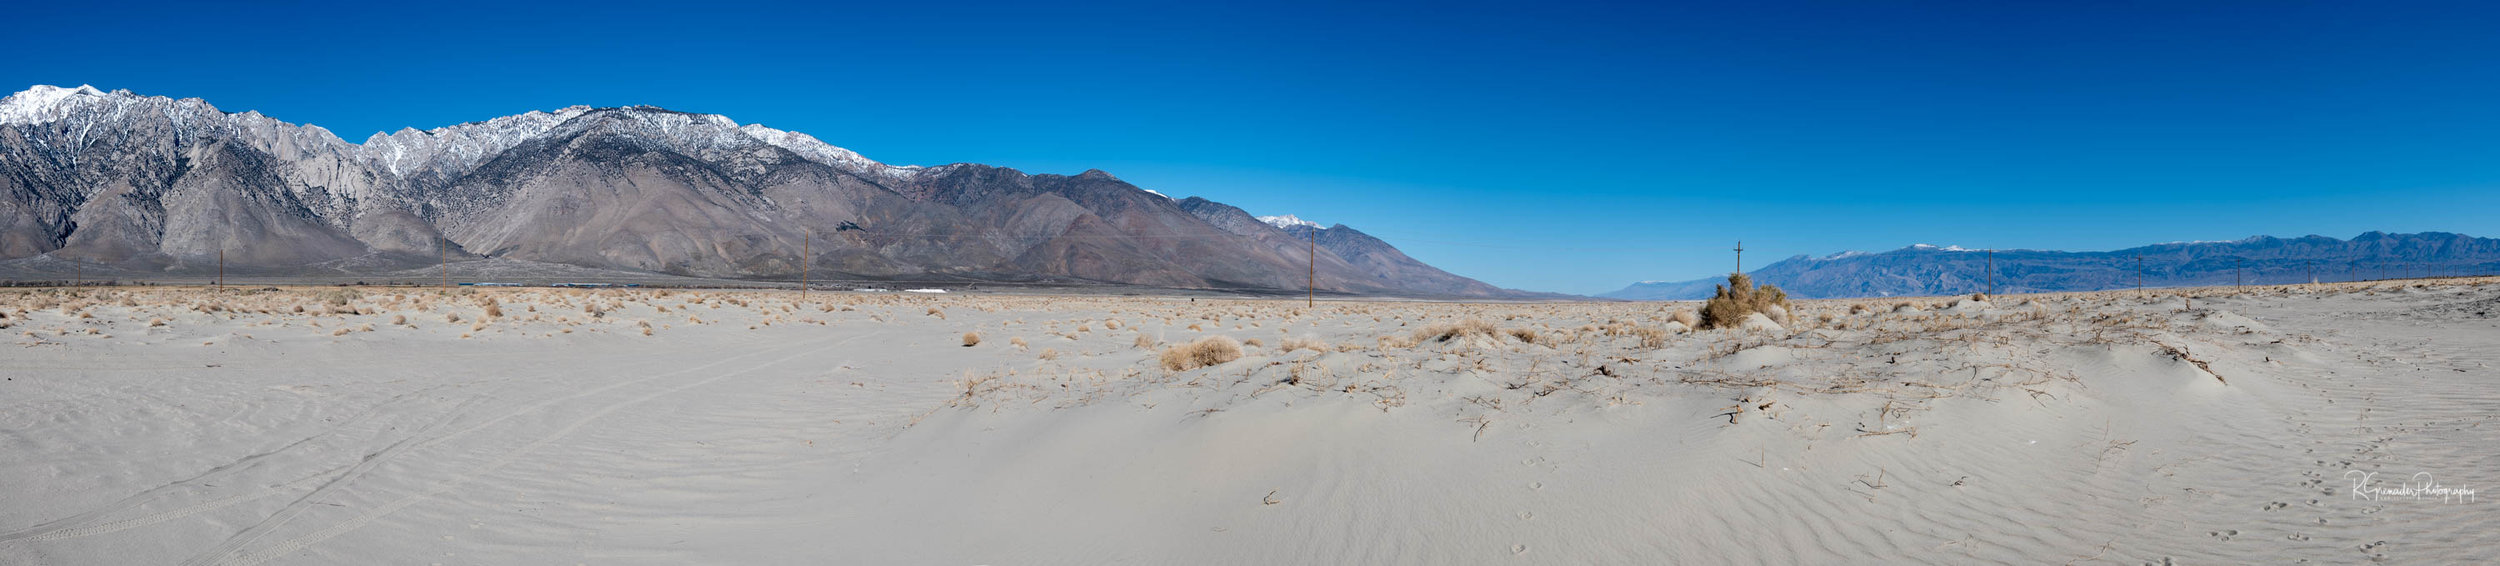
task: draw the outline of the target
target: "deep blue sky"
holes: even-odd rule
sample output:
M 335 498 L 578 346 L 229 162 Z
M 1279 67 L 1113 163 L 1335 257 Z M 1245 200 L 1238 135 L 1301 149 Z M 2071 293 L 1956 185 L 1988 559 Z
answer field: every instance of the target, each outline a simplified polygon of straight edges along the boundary
M 1570 3 L 1219 5 L 1169 1 L 1097 5 L 895 2 L 869 4 L 603 3 L 566 6 L 320 3 L 226 6 L 46 3 L 12 6 L 0 85 L 75 84 L 208 100 L 221 108 L 322 125 L 355 142 L 375 131 L 432 127 L 560 106 L 649 104 L 797 130 L 893 164 L 987 163 L 1052 174 L 1102 168 L 1145 188 L 1358 227 L 1442 268 L 1507 287 L 1594 294 L 1646 279 L 1690 279 L 1726 272 L 1731 241 L 1744 238 L 1754 268 L 1778 257 L 1928 244 L 2007 248 L 2109 249 L 2163 241 L 2431 230 L 2500 235 L 2500 5 L 2480 4 L 2143 2 L 2049 3 L 1734 2 L 1680 5 Z

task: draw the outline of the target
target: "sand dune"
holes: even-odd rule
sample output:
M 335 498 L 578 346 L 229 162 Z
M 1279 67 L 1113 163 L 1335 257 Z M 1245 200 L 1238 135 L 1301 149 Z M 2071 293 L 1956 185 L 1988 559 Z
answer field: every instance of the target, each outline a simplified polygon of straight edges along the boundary
M 2125 563 L 2472 562 L 2500 543 L 2500 508 L 2477 494 L 2500 468 L 2500 284 L 2462 280 L 2014 296 L 1803 302 L 1789 317 L 1738 331 L 1688 331 L 1674 316 L 1691 304 L 1323 302 L 845 293 L 295 287 L 274 289 L 137 288 L 0 290 L 0 542 L 0 563 L 603 563 Z M 1164 353 L 1214 336 L 1242 345 L 1186 364 L 1166 365 Z

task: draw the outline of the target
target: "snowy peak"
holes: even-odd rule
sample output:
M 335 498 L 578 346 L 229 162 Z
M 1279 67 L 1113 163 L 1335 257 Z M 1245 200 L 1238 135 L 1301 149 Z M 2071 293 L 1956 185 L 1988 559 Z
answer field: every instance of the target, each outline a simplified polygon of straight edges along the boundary
M 1318 229 L 1324 226 L 1315 222 L 1305 220 L 1291 214 L 1284 215 L 1260 216 L 1255 219 L 1280 229 L 1288 229 L 1298 226 Z
M 825 143 L 807 134 L 776 129 L 757 124 L 750 124 L 739 128 L 741 132 L 764 143 L 789 151 L 814 162 L 849 170 L 874 173 L 883 177 L 895 179 L 906 178 L 924 168 L 916 165 L 893 166 L 869 159 L 853 151 Z
M 430 176 L 446 178 L 466 173 L 497 155 L 529 141 L 563 131 L 594 129 L 629 136 L 686 153 L 733 152 L 769 145 L 834 168 L 889 180 L 905 180 L 923 170 L 920 166 L 889 166 L 807 135 L 752 124 L 742 125 L 727 116 L 681 112 L 650 106 L 600 108 L 573 106 L 551 111 L 538 111 L 424 130 L 404 128 L 394 132 L 372 134 L 360 144 L 339 140 L 325 128 L 292 125 L 254 112 L 227 114 L 200 100 L 141 96 L 124 91 L 106 92 L 86 84 L 72 88 L 38 85 L 0 99 L 0 124 L 38 124 L 69 121 L 81 131 L 133 119 L 169 120 L 177 132 L 259 132 L 255 139 L 294 138 L 299 144 L 328 145 L 393 177 Z
M 66 88 L 48 85 L 36 85 L 26 90 L 0 100 L 0 124 L 26 124 L 48 122 L 60 119 L 77 106 L 104 98 L 107 94 L 89 85 L 81 85 L 75 88 Z

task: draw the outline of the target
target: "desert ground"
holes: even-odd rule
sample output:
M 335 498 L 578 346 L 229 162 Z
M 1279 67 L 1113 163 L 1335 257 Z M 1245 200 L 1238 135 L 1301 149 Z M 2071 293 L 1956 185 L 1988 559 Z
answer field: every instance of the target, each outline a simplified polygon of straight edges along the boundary
M 302 287 L 6 289 L 0 297 L 0 564 L 755 564 L 2410 563 L 2487 561 L 2499 540 L 2500 453 L 2500 279 L 2445 280 L 2036 295 L 1809 301 L 1733 330 L 1691 330 L 1692 303 L 1440 303 L 907 293 Z

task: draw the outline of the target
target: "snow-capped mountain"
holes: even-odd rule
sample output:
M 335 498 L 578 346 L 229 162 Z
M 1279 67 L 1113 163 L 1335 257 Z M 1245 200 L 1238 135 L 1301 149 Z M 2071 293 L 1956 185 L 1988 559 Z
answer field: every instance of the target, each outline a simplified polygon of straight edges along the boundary
M 571 107 L 424 130 L 404 129 L 352 144 L 317 126 L 288 124 L 253 112 L 226 113 L 199 99 L 141 96 L 125 91 L 40 86 L 0 99 L 0 262 L 33 257 L 80 262 L 137 276 L 202 272 L 223 252 L 229 269 L 272 273 L 385 269 L 432 264 L 439 253 L 462 260 L 489 257 L 679 275 L 761 278 L 794 277 L 806 263 L 821 277 L 989 279 L 1120 283 L 1176 287 L 1300 289 L 1313 258 L 1272 245 L 1282 229 L 1252 220 L 1265 233 L 1214 224 L 1176 201 L 1095 170 L 1074 176 L 1038 175 L 974 164 L 927 167 L 886 165 L 802 133 L 653 107 Z M 1317 278 L 1324 291 L 1493 297 L 1510 293 L 1403 259 L 1392 276 L 1375 269 L 1378 253 L 1348 248 L 1346 258 L 1324 248 Z M 1320 229 L 1287 215 L 1281 227 Z
M 1287 214 L 1285 215 L 1263 216 L 1255 217 L 1259 221 L 1281 229 L 1287 229 L 1298 227 L 1321 228 L 1320 224 L 1302 219 L 1294 215 Z
M 2130 288 L 2140 281 L 2147 286 L 2277 284 L 2444 275 L 2500 275 L 2500 240 L 2447 233 L 2391 234 L 2370 231 L 2349 240 L 2314 235 L 2295 238 L 2259 236 L 2233 241 L 2168 243 L 2104 252 L 2024 250 L 1986 250 L 1920 244 L 1885 252 L 1846 252 L 1823 257 L 1797 256 L 1749 272 L 1756 281 L 1779 285 L 1795 296 L 1826 298 L 1956 294 L 1987 291 L 1992 284 L 2000 293 L 2079 291 Z M 1724 277 L 1677 282 L 1643 282 L 1600 296 L 1636 300 L 1678 300 L 1707 298 Z

